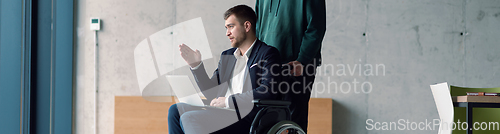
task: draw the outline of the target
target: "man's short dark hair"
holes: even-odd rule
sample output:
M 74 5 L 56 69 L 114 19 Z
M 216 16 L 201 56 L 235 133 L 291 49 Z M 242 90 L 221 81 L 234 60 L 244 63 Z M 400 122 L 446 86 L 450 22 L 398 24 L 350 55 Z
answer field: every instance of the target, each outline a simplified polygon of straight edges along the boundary
M 227 20 L 231 15 L 235 15 L 236 18 L 243 26 L 244 22 L 248 21 L 252 24 L 251 28 L 255 33 L 256 25 L 255 27 L 257 18 L 256 15 L 256 14 L 252 8 L 246 5 L 237 5 L 227 10 L 224 14 L 224 20 Z

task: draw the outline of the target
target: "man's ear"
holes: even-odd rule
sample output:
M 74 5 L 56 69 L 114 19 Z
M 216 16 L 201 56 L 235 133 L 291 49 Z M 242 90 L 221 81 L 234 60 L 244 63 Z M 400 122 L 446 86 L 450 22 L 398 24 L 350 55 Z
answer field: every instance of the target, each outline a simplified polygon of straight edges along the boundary
M 252 25 L 249 21 L 245 21 L 244 24 L 245 31 L 248 32 L 250 31 Z

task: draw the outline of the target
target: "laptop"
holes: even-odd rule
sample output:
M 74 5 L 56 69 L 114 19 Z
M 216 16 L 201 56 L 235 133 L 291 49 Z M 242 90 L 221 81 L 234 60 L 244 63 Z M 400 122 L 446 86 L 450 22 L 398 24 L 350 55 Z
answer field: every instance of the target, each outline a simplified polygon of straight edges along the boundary
M 187 75 L 166 75 L 166 77 L 174 92 L 179 101 L 185 103 L 197 106 L 205 106 L 205 105 L 202 100 L 195 88 L 190 79 Z
M 235 109 L 231 109 L 216 107 L 208 105 L 205 105 L 202 100 L 195 88 L 190 79 L 187 75 L 166 75 L 166 77 L 174 92 L 179 101 L 180 102 L 190 104 L 196 106 L 201 106 L 209 108 L 213 108 L 230 110 L 234 110 Z

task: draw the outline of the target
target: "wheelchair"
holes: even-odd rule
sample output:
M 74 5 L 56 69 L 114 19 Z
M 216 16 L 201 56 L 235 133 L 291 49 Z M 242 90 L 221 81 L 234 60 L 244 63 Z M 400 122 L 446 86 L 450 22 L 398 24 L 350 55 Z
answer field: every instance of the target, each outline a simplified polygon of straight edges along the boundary
M 253 100 L 252 102 L 258 107 L 263 107 L 256 115 L 252 123 L 250 130 L 250 134 L 305 134 L 305 132 L 301 129 L 299 125 L 291 121 L 291 113 L 288 107 L 292 102 L 281 100 Z
M 292 104 L 287 97 L 288 93 L 283 93 L 279 95 L 281 96 L 281 100 L 261 100 L 257 99 L 252 101 L 256 107 L 263 107 L 258 112 L 255 117 L 252 123 L 250 130 L 250 134 L 306 134 L 299 125 L 292 121 L 291 120 L 291 113 L 288 107 Z M 282 66 L 282 70 L 287 70 L 289 73 L 294 67 L 286 64 Z M 283 76 L 283 81 L 296 81 L 294 77 L 290 76 Z

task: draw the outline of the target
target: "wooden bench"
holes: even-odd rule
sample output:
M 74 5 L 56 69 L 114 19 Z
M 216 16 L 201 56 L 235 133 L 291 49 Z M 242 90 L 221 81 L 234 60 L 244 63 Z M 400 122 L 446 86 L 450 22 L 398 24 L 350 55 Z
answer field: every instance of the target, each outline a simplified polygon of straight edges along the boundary
M 168 133 L 167 120 L 168 110 L 171 105 L 175 103 L 173 97 L 152 97 L 145 99 L 141 96 L 115 96 L 115 117 L 114 130 L 115 134 L 135 134 L 139 133 L 158 134 L 164 134 Z M 309 117 L 308 133 L 317 134 L 332 134 L 332 99 L 328 98 L 310 98 Z M 155 102 L 147 100 L 154 100 Z

